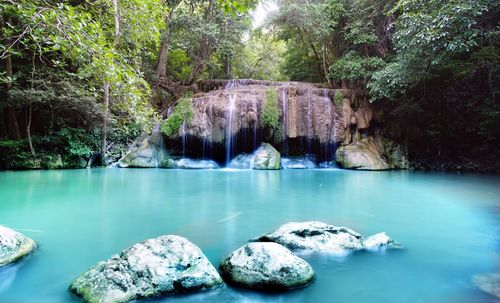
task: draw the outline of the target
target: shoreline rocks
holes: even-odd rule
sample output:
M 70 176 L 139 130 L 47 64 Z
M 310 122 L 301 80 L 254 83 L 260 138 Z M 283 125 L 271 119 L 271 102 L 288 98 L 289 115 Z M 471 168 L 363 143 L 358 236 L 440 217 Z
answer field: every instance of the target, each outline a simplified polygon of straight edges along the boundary
M 302 259 L 294 255 L 291 251 L 279 244 L 270 242 L 266 243 L 258 242 L 253 242 L 242 247 L 233 252 L 221 262 L 220 269 L 224 278 L 230 283 L 245 288 L 268 291 L 282 291 L 307 286 L 314 278 L 314 271 L 310 265 Z
M 157 297 L 171 294 L 186 293 L 211 288 L 219 285 L 223 282 L 217 271 L 198 247 L 180 236 L 166 235 L 136 244 L 118 254 L 112 256 L 107 260 L 99 263 L 81 275 L 71 283 L 70 290 L 83 298 L 87 302 L 104 302 L 108 303 L 127 302 L 136 299 Z
M 21 259 L 34 251 L 36 247 L 36 243 L 31 238 L 27 237 L 22 234 L 4 226 L 0 225 L 0 268 L 6 266 L 15 262 Z

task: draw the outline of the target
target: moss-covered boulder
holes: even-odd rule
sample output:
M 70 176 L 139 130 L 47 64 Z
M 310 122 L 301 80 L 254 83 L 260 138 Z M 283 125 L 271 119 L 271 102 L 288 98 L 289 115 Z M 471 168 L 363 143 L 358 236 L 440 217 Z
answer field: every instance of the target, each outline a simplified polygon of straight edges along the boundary
M 311 266 L 304 260 L 296 256 L 289 250 L 281 245 L 274 243 L 261 243 L 255 242 L 246 245 L 233 252 L 221 262 L 220 269 L 224 278 L 230 283 L 234 284 L 240 287 L 260 290 L 273 291 L 278 291 L 307 286 L 314 279 L 314 272 Z
M 409 165 L 406 155 L 402 147 L 391 140 L 380 136 L 374 137 L 366 137 L 355 143 L 339 147 L 336 152 L 336 161 L 340 167 L 348 169 L 373 170 L 403 169 L 407 169 Z
M 214 287 L 224 283 L 218 273 L 199 248 L 184 238 L 172 235 L 166 235 L 136 244 L 116 255 L 111 256 L 107 261 L 100 262 L 78 277 L 70 286 L 70 290 L 83 298 L 85 302 L 96 303 L 111 303 L 126 302 L 142 298 L 149 298 L 172 294 L 191 292 Z
M 6 227 L 0 225 L 0 267 L 8 265 L 15 262 L 34 251 L 36 247 L 36 243 L 31 239 L 27 237 L 20 233 Z
M 279 170 L 281 167 L 281 155 L 271 144 L 267 143 L 262 143 L 260 147 L 255 151 L 254 156 L 254 160 L 252 168 L 256 170 Z
M 172 166 L 172 162 L 167 151 L 163 146 L 163 137 L 159 131 L 154 131 L 152 135 L 142 135 L 133 143 L 126 155 L 119 160 L 117 166 L 123 168 L 153 168 L 157 167 L 168 168 Z

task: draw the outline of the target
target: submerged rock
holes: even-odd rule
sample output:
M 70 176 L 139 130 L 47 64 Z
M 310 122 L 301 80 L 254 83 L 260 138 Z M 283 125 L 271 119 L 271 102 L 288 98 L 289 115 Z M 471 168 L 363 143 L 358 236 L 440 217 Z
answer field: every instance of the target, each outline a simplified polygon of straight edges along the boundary
M 88 302 L 125 302 L 140 298 L 147 298 L 170 294 L 190 292 L 213 287 L 223 283 L 218 273 L 199 248 L 184 238 L 178 236 L 168 235 L 138 243 L 105 261 L 99 263 L 78 277 L 70 286 L 70 290 Z
M 254 161 L 254 157 L 255 158 L 253 154 L 244 154 L 244 153 L 238 155 L 230 161 L 229 165 L 228 166 L 229 168 L 238 169 L 252 169 Z
M 6 227 L 0 225 L 0 267 L 2 267 L 17 261 L 27 255 L 34 251 L 36 247 L 36 243 L 31 239 L 27 237 L 20 233 Z
M 399 244 L 395 243 L 394 240 L 389 237 L 385 232 L 381 232 L 366 238 L 363 242 L 363 245 L 364 249 L 369 250 L 376 250 L 382 248 L 395 248 L 399 247 Z
M 362 139 L 356 143 L 339 147 L 336 152 L 336 161 L 342 168 L 353 169 L 372 170 L 405 169 L 409 167 L 408 161 L 402 147 L 398 145 L 391 140 L 378 136 L 376 137 L 367 137 Z
M 279 152 L 270 144 L 266 143 L 262 143 L 260 147 L 255 151 L 254 156 L 253 169 L 260 170 L 279 170 L 281 166 L 281 156 Z
M 167 151 L 163 146 L 163 138 L 159 130 L 155 130 L 152 135 L 144 135 L 139 137 L 132 145 L 126 155 L 119 160 L 117 166 L 123 168 L 152 168 L 159 167 L 166 168 L 170 166 L 172 162 Z
M 269 291 L 277 291 L 306 286 L 314 279 L 314 272 L 311 266 L 304 260 L 294 255 L 291 251 L 280 245 L 275 243 L 262 243 L 254 242 L 246 245 L 233 252 L 225 259 L 221 263 L 220 268 L 223 275 L 229 282 L 245 288 L 257 289 Z
M 500 274 L 498 273 L 491 273 L 487 274 L 483 274 L 474 276 L 473 279 L 474 284 L 480 289 L 485 292 L 500 299 Z
M 282 225 L 278 229 L 259 238 L 258 241 L 265 242 L 275 242 L 293 250 L 306 250 L 332 252 L 346 250 L 357 250 L 363 248 L 362 239 L 361 235 L 346 227 L 339 227 L 316 221 L 310 221 L 308 222 L 293 222 Z
M 199 160 L 184 158 L 177 160 L 172 160 L 168 168 L 190 169 L 215 169 L 219 168 L 219 166 L 215 161 L 209 160 Z
M 312 155 L 306 155 L 303 157 L 298 157 L 282 158 L 281 160 L 281 164 L 283 169 L 313 169 L 317 167 L 315 159 L 316 158 Z

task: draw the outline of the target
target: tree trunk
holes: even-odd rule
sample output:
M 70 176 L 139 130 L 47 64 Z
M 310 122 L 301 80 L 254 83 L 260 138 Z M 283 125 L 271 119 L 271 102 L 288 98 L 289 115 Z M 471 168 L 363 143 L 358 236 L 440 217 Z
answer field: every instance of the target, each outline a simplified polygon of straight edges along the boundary
M 107 123 L 109 107 L 109 91 L 110 85 L 108 81 L 105 81 L 103 86 L 104 94 L 103 101 L 104 105 L 103 120 L 102 132 L 101 151 L 101 165 L 106 165 L 107 140 Z
M 33 157 L 36 157 L 36 153 L 33 146 L 31 135 L 31 131 L 32 113 L 32 108 L 31 99 L 28 104 L 28 112 L 26 122 L 26 132 L 28 140 L 30 150 Z M 31 85 L 31 91 L 33 91 L 34 87 L 35 66 L 35 64 L 36 52 L 33 52 L 32 61 Z
M 326 81 L 328 78 L 328 69 L 326 55 L 326 44 L 323 44 L 322 52 L 323 62 L 324 76 Z
M 169 32 L 168 34 L 170 23 L 170 13 L 165 16 L 165 25 L 166 27 L 164 32 L 162 33 L 161 38 L 161 42 L 158 63 L 157 67 L 156 74 L 159 79 L 163 79 L 167 77 L 166 73 L 167 71 L 168 58 L 169 36 Z
M 8 81 L 6 84 L 7 104 L 4 109 L 4 113 L 6 117 L 6 127 L 8 136 L 10 139 L 19 140 L 21 139 L 21 136 L 16 114 L 16 113 L 10 104 L 8 104 L 10 98 L 9 91 L 12 87 L 12 82 Z M 7 52 L 5 58 L 5 69 L 7 77 L 12 77 L 13 74 L 12 63 L 10 52 Z M 5 44 L 8 48 L 11 43 L 11 39 L 7 36 L 5 39 Z M 0 31 L 4 25 L 4 20 L 0 15 Z M 9 17 L 7 22 L 12 25 L 12 18 Z
M 198 77 L 199 75 L 203 74 L 204 70 L 205 70 L 206 62 L 210 54 L 210 44 L 207 37 L 203 34 L 202 34 L 199 41 L 199 45 L 197 51 L 195 55 L 195 61 L 192 72 L 189 79 L 188 84 L 192 84 Z M 210 0 L 207 10 L 205 14 L 205 21 L 208 25 L 212 21 L 214 13 L 214 0 Z
M 119 13 L 118 0 L 112 0 L 114 12 L 114 44 L 115 48 L 118 46 L 120 33 L 120 17 Z

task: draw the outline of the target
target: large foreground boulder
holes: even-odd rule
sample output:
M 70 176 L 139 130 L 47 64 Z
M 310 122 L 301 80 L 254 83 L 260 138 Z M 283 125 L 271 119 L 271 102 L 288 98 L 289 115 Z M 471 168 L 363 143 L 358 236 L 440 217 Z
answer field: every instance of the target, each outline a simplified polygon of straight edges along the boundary
M 25 236 L 24 235 L 6 227 L 0 225 L 0 267 L 2 267 L 17 261 L 27 255 L 31 253 L 36 247 L 36 243 L 31 239 Z
M 410 166 L 405 153 L 402 147 L 391 140 L 380 136 L 374 137 L 366 137 L 355 143 L 338 147 L 336 154 L 336 162 L 343 168 L 349 169 L 372 170 L 406 169 Z
M 357 250 L 363 248 L 362 239 L 361 235 L 346 227 L 339 227 L 316 221 L 310 221 L 306 222 L 293 222 L 287 223 L 281 226 L 276 230 L 260 237 L 257 241 L 266 242 L 276 242 L 292 250 L 306 250 L 332 252 L 346 250 Z
M 246 245 L 233 252 L 221 263 L 220 268 L 221 272 L 228 282 L 235 284 L 241 287 L 269 291 L 279 291 L 306 286 L 314 279 L 314 272 L 311 266 L 304 260 L 294 255 L 291 251 L 280 245 L 275 243 L 264 243 L 254 242 Z
M 279 170 L 281 167 L 281 156 L 279 152 L 270 144 L 266 143 L 262 143 L 260 147 L 255 151 L 254 156 L 253 169 L 260 170 Z
M 483 291 L 495 297 L 500 299 L 500 274 L 498 273 L 488 273 L 490 274 L 485 274 L 477 275 L 473 277 L 473 281 L 476 286 Z
M 99 263 L 77 278 L 70 286 L 70 290 L 83 298 L 87 302 L 105 303 L 125 302 L 141 298 L 147 298 L 170 294 L 190 292 L 213 287 L 221 284 L 222 280 L 216 270 L 199 248 L 184 238 L 178 236 L 168 235 L 138 243 L 105 261 Z

